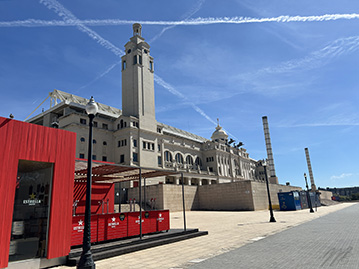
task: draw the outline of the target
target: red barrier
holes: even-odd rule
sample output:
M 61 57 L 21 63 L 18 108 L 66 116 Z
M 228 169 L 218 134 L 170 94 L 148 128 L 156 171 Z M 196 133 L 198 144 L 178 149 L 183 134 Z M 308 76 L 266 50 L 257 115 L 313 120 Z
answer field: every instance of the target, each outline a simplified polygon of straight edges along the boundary
M 133 236 L 138 236 L 140 233 L 140 225 L 139 212 L 127 212 L 125 213 L 118 213 L 94 215 L 91 216 L 91 242 L 99 242 Z M 142 212 L 142 234 L 147 234 L 162 231 L 168 231 L 170 227 L 169 214 L 169 210 L 163 210 L 159 211 L 150 211 Z M 84 216 L 74 216 L 73 218 L 71 246 L 82 245 L 84 224 Z
M 127 237 L 127 233 L 128 221 L 127 213 L 117 213 L 115 214 L 108 214 L 107 216 L 106 227 L 107 235 L 105 236 L 105 240 L 108 240 L 120 238 Z M 101 241 L 100 239 L 97 241 Z
M 142 232 L 143 234 L 154 233 L 157 231 L 156 226 L 156 219 L 157 215 L 156 211 L 145 211 L 147 212 L 142 212 L 142 218 L 144 221 L 142 224 Z
M 72 225 L 72 227 L 71 246 L 80 245 L 83 243 L 84 221 L 84 216 L 73 216 Z M 98 215 L 92 215 L 91 218 L 91 243 L 96 242 L 98 241 L 97 236 L 98 219 Z
M 139 212 L 129 212 L 128 215 L 128 236 L 132 236 L 139 235 L 140 233 L 140 217 Z M 142 225 L 143 225 L 145 221 L 143 217 L 142 220 Z
M 161 211 L 153 211 L 156 213 L 157 219 L 156 218 L 157 226 L 157 231 L 168 231 L 170 228 L 170 223 L 169 210 L 163 210 Z

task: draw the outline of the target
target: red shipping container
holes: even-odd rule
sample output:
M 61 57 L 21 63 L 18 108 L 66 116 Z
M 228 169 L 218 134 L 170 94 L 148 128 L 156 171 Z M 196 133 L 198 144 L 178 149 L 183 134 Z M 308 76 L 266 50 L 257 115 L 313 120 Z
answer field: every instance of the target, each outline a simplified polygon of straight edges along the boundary
M 106 225 L 106 233 L 105 240 L 108 240 L 120 238 L 127 237 L 128 218 L 127 213 L 116 213 L 112 214 L 107 214 Z
M 155 211 L 157 216 L 156 220 L 157 222 L 157 231 L 168 231 L 170 228 L 170 223 L 169 210 L 162 210 L 158 211 Z
M 84 223 L 85 216 L 73 216 L 72 223 L 72 231 L 71 242 L 71 246 L 81 245 L 83 242 L 83 236 L 85 221 Z M 91 242 L 97 242 L 97 227 L 98 219 L 97 215 L 93 215 L 92 217 L 91 215 Z

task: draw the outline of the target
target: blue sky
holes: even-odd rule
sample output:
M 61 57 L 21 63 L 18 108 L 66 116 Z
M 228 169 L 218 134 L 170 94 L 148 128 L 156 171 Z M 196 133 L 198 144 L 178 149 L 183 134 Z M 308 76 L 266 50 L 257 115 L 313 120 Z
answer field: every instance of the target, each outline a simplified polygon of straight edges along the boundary
M 156 116 L 158 121 L 210 138 L 217 118 L 230 137 L 242 142 L 253 159 L 262 159 L 266 157 L 262 120 L 262 116 L 268 116 L 276 171 L 280 183 L 290 182 L 294 185 L 304 187 L 303 173 L 307 171 L 304 147 L 309 148 L 316 185 L 322 187 L 334 187 L 357 186 L 359 177 L 358 137 L 359 125 L 358 99 L 359 71 L 359 2 L 354 0 L 330 1 L 240 0 L 216 1 L 212 0 L 150 1 L 40 0 L 0 0 L 0 89 L 2 93 L 0 115 L 6 117 L 11 113 L 19 120 L 24 120 L 47 96 L 54 88 L 88 98 L 93 95 L 96 101 L 121 108 L 121 72 L 119 62 L 124 45 L 132 35 L 132 23 L 138 21 L 143 22 L 142 35 L 151 46 L 151 54 L 155 59 L 155 73 L 158 77 L 155 84 Z M 50 103 L 46 103 L 41 107 L 48 108 Z

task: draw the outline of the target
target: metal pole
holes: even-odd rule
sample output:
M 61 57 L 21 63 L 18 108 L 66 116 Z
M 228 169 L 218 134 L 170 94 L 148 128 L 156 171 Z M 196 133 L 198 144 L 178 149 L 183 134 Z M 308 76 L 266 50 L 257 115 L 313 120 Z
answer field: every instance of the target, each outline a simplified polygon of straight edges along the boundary
M 266 168 L 266 165 L 263 165 L 264 169 L 264 171 L 266 182 L 268 197 L 270 212 L 270 222 L 276 222 L 275 218 L 274 217 L 272 206 L 270 194 L 268 179 Z
M 77 268 L 95 268 L 95 264 L 92 256 L 91 247 L 91 199 L 92 177 L 92 147 L 93 133 L 92 135 L 93 120 L 95 115 L 89 114 L 89 132 L 88 155 L 87 179 L 86 189 L 86 193 L 85 216 L 85 227 L 84 227 L 82 252 Z
M 121 182 L 119 182 L 119 213 L 121 213 Z
M 142 195 L 141 190 L 142 192 L 141 181 L 142 177 L 141 172 L 141 168 L 139 168 L 139 203 L 140 207 L 139 212 L 140 230 L 140 239 L 142 239 Z
M 308 185 L 306 173 L 304 173 L 304 176 L 306 184 L 307 192 L 307 196 L 308 204 L 310 208 L 310 213 L 314 213 L 314 209 L 313 211 L 310 195 Z
M 144 210 L 146 211 L 147 203 L 146 200 L 147 202 L 146 197 L 146 178 L 144 178 Z
M 183 173 L 181 173 L 182 189 L 182 197 L 183 207 L 183 211 L 184 227 L 184 231 L 186 231 L 186 222 L 185 207 L 185 201 L 184 188 L 184 184 Z

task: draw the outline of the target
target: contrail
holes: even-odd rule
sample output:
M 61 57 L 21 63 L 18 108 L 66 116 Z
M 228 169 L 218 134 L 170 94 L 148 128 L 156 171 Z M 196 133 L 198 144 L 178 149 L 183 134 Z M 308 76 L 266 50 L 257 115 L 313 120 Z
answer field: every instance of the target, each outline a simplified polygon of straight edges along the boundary
M 78 92 L 84 88 L 92 84 L 104 76 L 108 73 L 114 68 L 121 63 L 121 60 L 113 64 L 102 73 L 88 83 L 80 87 L 76 90 L 75 89 L 75 93 Z
M 215 125 L 217 125 L 217 123 L 210 118 L 204 111 L 192 102 L 189 101 L 188 98 L 181 93 L 177 91 L 174 87 L 166 82 L 161 78 L 155 74 L 154 73 L 154 78 L 155 82 L 161 86 L 166 89 L 170 92 L 178 97 L 183 99 L 187 103 L 197 112 L 205 118 L 210 122 Z M 226 130 L 224 129 L 227 133 L 235 139 L 237 139 L 234 135 L 230 133 Z
M 202 18 L 202 17 L 177 21 L 149 21 L 127 20 L 112 19 L 98 20 L 94 19 L 90 20 L 80 20 L 68 15 L 73 14 L 61 14 L 57 6 L 53 4 L 54 0 L 40 0 L 40 2 L 46 5 L 50 9 L 55 9 L 59 16 L 67 17 L 64 21 L 54 20 L 49 21 L 43 20 L 32 19 L 12 21 L 6 21 L 0 22 L 0 27 L 35 27 L 58 26 L 77 26 L 82 25 L 82 27 L 86 26 L 108 26 L 127 25 L 135 23 L 139 23 L 143 25 L 155 25 L 176 26 L 180 25 L 184 26 L 218 24 L 237 24 L 260 23 L 275 22 L 279 23 L 298 22 L 319 22 L 323 21 L 346 20 L 359 19 L 359 13 L 345 14 L 330 14 L 311 16 L 294 16 L 284 15 L 275 17 L 263 18 L 241 17 L 225 17 L 213 18 L 215 17 Z
M 80 23 L 76 24 L 76 25 L 79 30 L 87 34 L 101 45 L 107 49 L 113 52 L 116 56 L 120 56 L 124 54 L 124 52 L 118 48 L 108 41 L 104 39 L 94 31 L 85 26 Z M 74 20 L 79 21 L 72 13 L 59 3 L 55 0 L 40 0 L 40 3 L 42 3 L 50 9 L 54 9 L 56 13 L 66 21 L 70 20 Z M 173 94 L 183 99 L 184 100 L 188 100 L 183 94 L 179 92 L 161 78 L 155 74 L 153 79 L 160 85 L 171 92 Z M 216 124 L 206 113 L 194 104 L 190 102 L 190 104 L 195 110 L 212 123 Z M 116 63 L 107 70 L 109 71 L 119 63 Z
M 197 2 L 196 6 L 190 10 L 182 16 L 181 15 L 181 20 L 186 20 L 188 19 L 200 10 L 205 1 L 206 0 L 199 0 L 201 1 Z M 163 35 L 163 33 L 172 28 L 176 27 L 176 25 L 171 25 L 163 28 L 161 32 L 152 38 L 149 42 L 151 44 L 156 40 Z
M 71 26 L 76 26 L 79 30 L 85 33 L 101 45 L 106 48 L 113 52 L 115 55 L 120 56 L 124 54 L 124 52 L 120 49 L 115 46 L 110 42 L 102 37 L 92 30 L 90 29 L 82 23 L 68 10 L 58 2 L 55 0 L 40 0 L 40 3 L 44 4 L 47 8 L 51 10 L 53 9 L 57 15 L 63 18 L 62 22 L 66 23 L 67 22 L 71 22 L 74 24 Z

